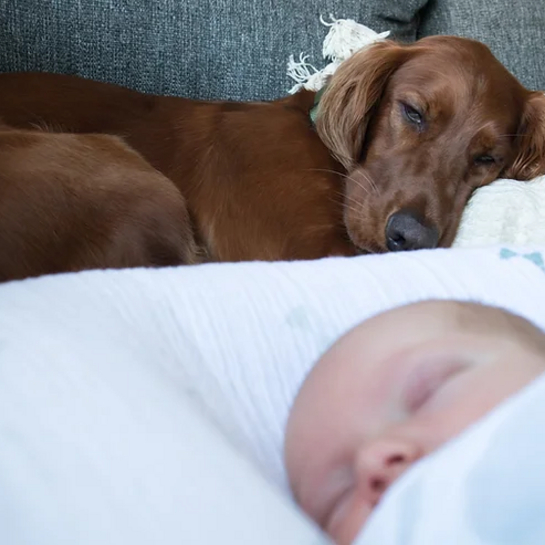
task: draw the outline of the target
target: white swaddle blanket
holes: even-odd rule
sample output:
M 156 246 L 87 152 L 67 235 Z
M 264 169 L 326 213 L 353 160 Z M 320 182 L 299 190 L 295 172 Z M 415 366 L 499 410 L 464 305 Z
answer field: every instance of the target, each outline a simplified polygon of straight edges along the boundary
M 322 352 L 356 323 L 388 308 L 427 298 L 453 298 L 499 305 L 527 317 L 545 330 L 545 275 L 542 249 L 518 250 L 500 247 L 483 250 L 440 250 L 294 263 L 240 263 L 157 270 L 108 271 L 56 276 L 0 286 L 0 442 L 7 446 L 0 450 L 0 543 L 93 543 L 115 543 L 125 531 L 135 545 L 156 532 L 162 543 L 206 544 L 214 525 L 202 530 L 203 520 L 194 517 L 195 505 L 209 500 L 214 484 L 199 485 L 215 458 L 203 456 L 194 432 L 186 438 L 195 442 L 193 463 L 184 439 L 187 430 L 175 399 L 185 399 L 220 430 L 237 451 L 243 454 L 269 482 L 287 491 L 282 459 L 282 439 L 289 408 L 305 375 Z M 248 510 L 248 487 L 240 483 L 240 466 L 230 482 L 233 501 L 224 517 L 235 529 L 252 509 L 274 504 L 274 486 L 264 495 L 251 476 L 255 495 Z M 281 501 L 274 517 L 254 517 L 254 523 L 277 527 L 284 518 L 294 541 L 273 533 L 259 543 L 319 543 L 310 526 L 297 529 Z M 234 533 L 230 542 L 218 522 L 222 543 L 247 543 Z M 225 482 L 220 479 L 214 485 L 224 491 L 217 496 L 225 499 Z M 222 502 L 211 509 L 218 513 L 228 508 Z M 228 466 L 211 472 L 229 474 Z

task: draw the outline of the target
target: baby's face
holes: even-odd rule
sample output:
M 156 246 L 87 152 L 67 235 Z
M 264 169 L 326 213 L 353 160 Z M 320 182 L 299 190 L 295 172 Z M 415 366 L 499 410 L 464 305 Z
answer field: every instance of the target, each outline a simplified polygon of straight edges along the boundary
M 545 369 L 545 361 L 535 342 L 525 342 L 525 335 L 510 334 L 518 319 L 529 331 L 529 338 L 541 336 L 530 325 L 516 317 L 514 326 L 503 311 L 482 306 L 447 302 L 430 302 L 406 306 L 378 316 L 361 324 L 336 343 L 322 358 L 307 378 L 296 400 L 288 423 L 285 454 L 289 477 L 295 497 L 304 510 L 341 545 L 351 543 L 388 487 L 413 463 L 444 444 L 511 394 L 527 384 Z M 466 312 L 475 327 L 463 325 Z

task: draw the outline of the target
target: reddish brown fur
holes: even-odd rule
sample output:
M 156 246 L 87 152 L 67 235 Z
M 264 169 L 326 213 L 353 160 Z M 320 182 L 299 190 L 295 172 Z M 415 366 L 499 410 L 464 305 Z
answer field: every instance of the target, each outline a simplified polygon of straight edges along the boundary
M 115 136 L 55 134 L 18 130 L 0 131 L 0 282 L 44 274 L 98 268 L 172 265 L 193 262 L 196 252 L 192 238 L 191 226 L 184 199 L 169 180 L 154 169 L 120 139 Z
M 449 247 L 454 239 L 463 208 L 473 190 L 489 183 L 501 175 L 526 180 L 545 173 L 545 95 L 528 91 L 495 59 L 487 47 L 478 42 L 461 38 L 436 36 L 405 46 L 386 41 L 358 53 L 338 70 L 322 100 L 323 111 L 318 121 L 318 133 L 348 171 L 345 221 L 352 240 L 359 246 L 371 251 L 385 251 L 385 243 L 378 235 L 384 233 L 387 219 L 400 208 L 412 210 L 427 224 L 439 228 L 439 246 Z M 423 111 L 426 121 L 424 130 L 418 131 L 402 116 L 401 103 L 407 103 Z M 491 154 L 497 160 L 491 165 L 475 165 L 475 157 Z
M 136 227 L 116 229 L 116 224 L 125 214 L 133 220 L 143 214 L 150 223 L 161 223 L 151 247 L 179 232 L 175 245 L 180 264 L 202 259 L 215 261 L 305 259 L 387 250 L 386 225 L 393 212 L 409 210 L 439 233 L 439 246 L 451 245 L 464 206 L 473 190 L 504 174 L 524 180 L 545 172 L 545 98 L 522 87 L 481 43 L 453 37 L 432 37 L 408 46 L 385 41 L 358 53 L 339 68 L 321 100 L 316 130 L 308 120 L 315 94 L 306 91 L 271 103 L 198 102 L 181 98 L 153 96 L 80 78 L 47 74 L 0 74 L 0 117 L 11 127 L 27 130 L 12 134 L 16 144 L 0 137 L 0 183 L 13 194 L 9 207 L 0 197 L 0 254 L 14 256 L 0 261 L 0 278 L 82 268 L 154 264 Z M 26 263 L 37 249 L 36 232 L 55 250 L 40 253 L 51 261 L 17 268 L 18 259 Z M 425 125 L 417 130 L 402 114 L 401 104 L 406 102 L 423 111 Z M 182 196 L 186 201 L 197 240 L 204 250 L 204 257 L 197 257 Z M 102 234 L 113 230 L 119 234 L 115 245 L 102 246 Z M 67 247 L 77 248 L 86 259 L 75 259 L 55 232 L 66 233 Z M 56 185 L 70 187 L 74 199 L 68 207 Z M 475 165 L 476 156 L 494 155 L 494 164 Z M 120 196 L 116 204 L 98 189 L 101 185 Z M 36 179 L 47 180 L 46 199 Z M 60 231 L 50 225 L 51 217 L 62 224 Z M 92 135 L 86 133 L 112 134 L 123 139 Z M 38 139 L 43 152 L 38 153 L 33 139 Z M 56 135 L 51 132 L 76 133 L 80 136 Z

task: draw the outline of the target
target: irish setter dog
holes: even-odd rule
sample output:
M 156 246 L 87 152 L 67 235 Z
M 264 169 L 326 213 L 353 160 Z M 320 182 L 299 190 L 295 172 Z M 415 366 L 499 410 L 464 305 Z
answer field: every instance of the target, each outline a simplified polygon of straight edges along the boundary
M 435 36 L 407 46 L 385 40 L 355 54 L 337 70 L 317 104 L 316 123 L 309 118 L 317 97 L 309 90 L 269 103 L 200 102 L 181 98 L 148 95 L 120 87 L 69 76 L 40 73 L 0 74 L 0 211 L 0 280 L 91 268 L 151 266 L 212 261 L 315 259 L 323 256 L 447 247 L 452 243 L 464 207 L 473 190 L 502 176 L 525 180 L 545 173 L 545 95 L 525 89 L 494 57 L 486 46 L 470 39 Z

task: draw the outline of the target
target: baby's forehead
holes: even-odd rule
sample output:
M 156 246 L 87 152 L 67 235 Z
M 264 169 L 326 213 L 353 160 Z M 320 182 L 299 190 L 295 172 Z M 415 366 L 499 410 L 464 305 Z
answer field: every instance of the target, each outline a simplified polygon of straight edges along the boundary
M 497 335 L 517 335 L 522 327 L 519 319 L 502 309 L 472 302 L 445 300 L 428 300 L 407 304 L 378 314 L 362 323 L 362 329 L 372 335 L 391 337 L 395 339 L 406 338 L 411 335 L 426 337 L 436 337 L 452 333 L 470 334 L 474 336 L 480 335 L 493 337 Z
M 490 316 L 491 314 L 508 315 L 509 313 L 503 309 L 478 302 L 468 301 L 432 299 L 413 302 L 392 309 L 383 313 L 384 316 L 404 315 L 414 317 L 426 318 L 431 317 L 439 319 L 449 323 L 456 323 L 474 319 L 479 319 L 485 316 Z
M 376 325 L 378 329 L 384 327 L 385 333 L 387 329 L 403 327 L 412 331 L 417 331 L 422 328 L 428 330 L 430 334 L 459 333 L 485 337 L 492 339 L 500 337 L 506 340 L 510 339 L 525 343 L 536 344 L 540 346 L 545 354 L 545 334 L 526 319 L 503 308 L 476 301 L 426 300 L 405 305 L 391 310 L 379 315 Z
M 475 319 L 484 310 L 481 306 L 469 303 L 447 300 L 426 300 L 406 304 L 380 313 L 374 317 L 377 325 L 382 326 L 390 323 L 393 325 L 400 321 L 404 321 L 409 325 L 416 323 L 420 324 L 426 322 L 439 326 L 447 326 L 454 327 L 467 321 L 467 319 Z

